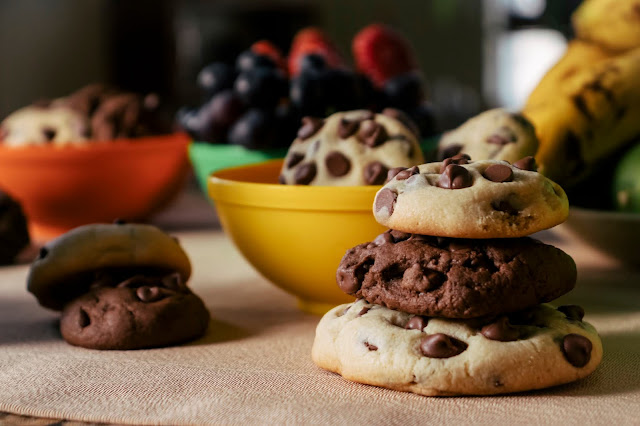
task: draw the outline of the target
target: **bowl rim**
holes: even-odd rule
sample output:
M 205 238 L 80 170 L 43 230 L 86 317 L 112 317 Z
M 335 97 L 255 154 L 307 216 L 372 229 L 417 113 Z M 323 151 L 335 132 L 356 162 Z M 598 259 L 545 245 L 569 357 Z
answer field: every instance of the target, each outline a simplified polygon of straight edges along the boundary
M 278 183 L 265 183 L 243 180 L 232 176 L 241 173 L 249 174 L 257 169 L 281 170 L 284 159 L 276 159 L 256 163 L 226 168 L 211 173 L 208 178 L 208 194 L 213 201 L 246 206 L 292 210 L 323 211 L 372 211 L 374 198 L 381 185 L 361 186 L 326 186 L 304 185 L 285 185 Z

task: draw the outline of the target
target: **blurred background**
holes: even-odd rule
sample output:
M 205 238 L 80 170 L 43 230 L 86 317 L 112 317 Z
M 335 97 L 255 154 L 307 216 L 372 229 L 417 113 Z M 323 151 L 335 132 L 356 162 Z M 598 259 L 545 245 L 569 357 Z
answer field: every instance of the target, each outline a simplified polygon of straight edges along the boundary
M 297 30 L 310 25 L 321 27 L 333 39 L 345 58 L 351 58 L 351 39 L 360 29 L 373 22 L 386 23 L 401 32 L 413 45 L 427 84 L 429 97 L 437 111 L 442 128 L 451 128 L 488 107 L 501 106 L 518 109 L 544 73 L 563 53 L 570 31 L 569 16 L 581 1 L 507 0 L 406 0 L 394 2 L 378 0 L 219 0 L 215 1 L 193 0 L 2 0 L 0 6 L 0 118 L 38 99 L 63 96 L 90 82 L 107 82 L 135 92 L 156 91 L 176 106 L 197 104 L 201 100 L 195 83 L 198 70 L 211 61 L 234 61 L 236 56 L 258 39 L 269 39 L 286 52 Z

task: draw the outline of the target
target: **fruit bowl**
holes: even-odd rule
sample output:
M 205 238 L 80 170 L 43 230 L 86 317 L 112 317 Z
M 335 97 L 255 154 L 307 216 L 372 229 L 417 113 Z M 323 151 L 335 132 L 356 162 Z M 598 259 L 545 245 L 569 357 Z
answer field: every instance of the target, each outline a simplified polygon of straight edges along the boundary
M 28 219 L 32 238 L 37 241 L 45 241 L 80 225 L 97 222 L 110 222 L 119 217 L 128 221 L 142 221 L 166 205 L 179 191 L 187 175 L 189 165 L 187 155 L 188 136 L 181 133 L 170 135 L 139 138 L 132 140 L 122 139 L 79 146 L 32 146 L 16 148 L 0 146 L 0 186 L 17 199 L 22 205 Z
M 246 259 L 266 278 L 282 289 L 296 296 L 301 310 L 321 315 L 337 304 L 353 301 L 353 297 L 346 295 L 338 288 L 335 277 L 337 268 L 347 249 L 367 241 L 371 241 L 386 229 L 375 221 L 372 212 L 373 199 L 380 186 L 364 186 L 342 187 L 282 185 L 277 183 L 283 160 L 272 160 L 267 162 L 221 170 L 212 174 L 208 181 L 209 194 L 215 204 L 223 229 Z

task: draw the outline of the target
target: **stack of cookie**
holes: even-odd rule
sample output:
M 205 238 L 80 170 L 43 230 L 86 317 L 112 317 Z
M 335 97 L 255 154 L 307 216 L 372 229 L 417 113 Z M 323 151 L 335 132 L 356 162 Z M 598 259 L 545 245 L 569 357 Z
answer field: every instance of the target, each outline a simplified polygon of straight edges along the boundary
M 458 155 L 440 162 L 389 171 L 389 182 L 375 195 L 374 212 L 377 221 L 391 229 L 370 242 L 359 245 L 347 251 L 337 271 L 337 281 L 343 291 L 358 298 L 356 302 L 336 307 L 327 313 L 318 324 L 312 359 L 317 365 L 353 381 L 426 395 L 476 395 L 505 393 L 537 389 L 574 381 L 593 372 L 602 358 L 601 342 L 594 328 L 582 320 L 584 312 L 578 305 L 555 307 L 545 304 L 572 290 L 577 274 L 573 259 L 561 250 L 528 237 L 531 233 L 554 226 L 565 220 L 568 213 L 568 201 L 562 188 L 535 171 L 535 163 L 531 157 L 511 164 L 498 160 L 472 161 L 465 155 Z

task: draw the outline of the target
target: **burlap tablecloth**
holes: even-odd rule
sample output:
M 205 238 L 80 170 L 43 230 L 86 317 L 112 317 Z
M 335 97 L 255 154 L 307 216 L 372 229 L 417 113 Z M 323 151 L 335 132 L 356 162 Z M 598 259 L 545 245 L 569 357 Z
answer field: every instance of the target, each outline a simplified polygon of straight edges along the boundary
M 605 348 L 604 362 L 592 376 L 578 383 L 541 391 L 497 397 L 429 398 L 348 382 L 339 376 L 318 369 L 311 361 L 310 351 L 318 318 L 297 310 L 295 299 L 268 283 L 247 264 L 220 231 L 182 233 L 178 235 L 195 265 L 191 286 L 203 297 L 214 318 L 207 337 L 190 345 L 156 350 L 102 352 L 72 347 L 62 341 L 56 327 L 56 314 L 42 309 L 25 289 L 26 265 L 0 269 L 0 411 L 25 415 L 97 422 L 159 424 L 470 424 L 640 424 L 640 274 L 621 268 L 578 246 L 552 242 L 573 255 L 579 266 L 578 288 L 558 302 L 583 304 L 587 312 L 586 318 L 600 330 Z

